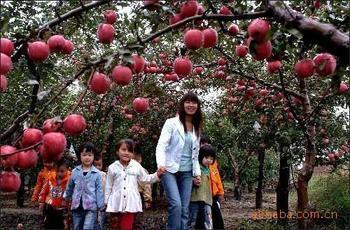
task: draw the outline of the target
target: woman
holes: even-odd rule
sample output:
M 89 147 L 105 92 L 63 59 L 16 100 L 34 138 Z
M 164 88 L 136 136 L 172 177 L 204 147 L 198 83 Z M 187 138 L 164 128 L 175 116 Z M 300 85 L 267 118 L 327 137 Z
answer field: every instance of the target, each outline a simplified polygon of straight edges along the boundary
M 184 95 L 179 104 L 178 112 L 178 116 L 166 120 L 159 139 L 156 150 L 156 158 L 158 169 L 162 171 L 167 171 L 163 175 L 161 179 L 168 202 L 168 220 L 167 229 L 176 230 L 188 228 L 189 212 L 189 207 L 191 196 L 192 184 L 200 185 L 200 168 L 198 159 L 200 134 L 202 126 L 202 117 L 199 99 L 196 94 L 191 92 Z

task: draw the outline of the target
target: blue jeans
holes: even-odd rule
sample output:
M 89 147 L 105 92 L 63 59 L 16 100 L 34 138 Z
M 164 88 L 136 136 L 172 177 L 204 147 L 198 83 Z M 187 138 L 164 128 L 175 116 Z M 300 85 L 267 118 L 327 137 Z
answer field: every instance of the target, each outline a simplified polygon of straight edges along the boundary
M 201 209 L 204 216 L 204 229 L 213 229 L 212 214 L 211 206 L 202 201 L 197 201 L 199 202 L 191 202 L 190 205 L 191 226 L 191 229 L 195 229 L 196 221 L 198 214 L 198 213 Z
M 106 212 L 104 211 L 98 211 L 98 215 L 95 225 L 95 229 L 99 230 L 103 230 L 104 228 L 105 222 Z
M 97 211 L 95 210 L 85 210 L 80 206 L 79 208 L 72 210 L 73 224 L 73 230 L 93 230 L 96 228 L 95 223 L 96 225 Z
M 189 213 L 189 207 L 191 196 L 193 179 L 192 181 L 192 171 L 182 172 L 178 171 L 180 172 L 174 173 L 167 172 L 163 175 L 161 179 L 168 203 L 168 217 L 167 230 L 181 230 L 188 229 Z

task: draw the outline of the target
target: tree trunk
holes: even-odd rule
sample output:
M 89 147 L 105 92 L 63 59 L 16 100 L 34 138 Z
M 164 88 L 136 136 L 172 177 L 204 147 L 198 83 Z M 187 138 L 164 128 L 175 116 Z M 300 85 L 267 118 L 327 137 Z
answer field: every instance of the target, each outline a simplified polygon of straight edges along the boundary
M 239 169 L 238 164 L 234 156 L 231 152 L 230 149 L 228 152 L 230 160 L 230 162 L 234 172 L 234 197 L 236 200 L 240 200 L 241 198 L 242 193 L 241 190 L 240 170 Z
M 234 186 L 234 198 L 237 200 L 241 200 L 241 194 L 242 196 L 241 187 L 241 182 L 239 172 L 240 171 L 235 169 L 234 172 L 235 175 L 233 176 L 235 177 L 234 180 L 235 181 Z
M 288 153 L 284 152 L 283 151 L 283 147 L 281 147 L 279 153 L 280 151 L 280 162 L 279 175 L 279 179 L 276 191 L 277 207 L 277 213 L 280 224 L 284 224 L 283 225 L 287 223 L 287 217 L 289 210 L 288 199 L 289 201 L 289 184 L 290 174 L 289 165 L 288 163 L 289 157 Z
M 306 219 L 302 218 L 304 214 L 308 212 L 308 183 L 312 176 L 314 167 L 315 166 L 316 150 L 315 142 L 316 140 L 316 128 L 314 122 L 310 123 L 306 124 L 305 137 L 305 158 L 303 166 L 298 175 L 297 182 L 297 194 L 298 198 L 297 205 L 297 209 L 298 225 L 299 229 L 310 229 L 310 219 Z M 310 101 L 307 92 L 306 82 L 305 79 L 299 79 L 299 84 L 301 92 L 305 98 L 303 105 L 304 114 L 307 118 L 311 114 L 311 110 Z
M 19 189 L 16 194 L 16 197 L 17 207 L 21 207 L 20 208 L 24 207 L 25 191 L 25 173 L 21 172 L 20 174 L 21 184 Z
M 258 158 L 259 162 L 259 170 L 258 181 L 258 185 L 256 191 L 256 209 L 258 209 L 262 208 L 262 188 L 263 184 L 264 174 L 263 169 L 264 171 L 264 165 L 265 151 L 263 150 L 259 150 L 259 154 Z

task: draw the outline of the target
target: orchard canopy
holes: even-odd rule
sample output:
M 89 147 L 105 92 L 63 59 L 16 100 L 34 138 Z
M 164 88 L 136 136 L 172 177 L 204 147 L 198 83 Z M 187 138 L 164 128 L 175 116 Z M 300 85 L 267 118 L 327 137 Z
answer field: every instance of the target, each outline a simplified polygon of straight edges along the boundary
M 153 0 L 145 1 L 1 1 L 1 103 L 0 132 L 3 178 L 18 177 L 14 171 L 35 167 L 38 154 L 45 159 L 55 160 L 60 159 L 68 143 L 78 146 L 83 141 L 89 140 L 96 144 L 109 162 L 113 160 L 115 143 L 121 138 L 130 137 L 142 146 L 147 167 L 155 169 L 155 148 L 164 120 L 175 115 L 177 102 L 185 92 L 194 91 L 200 96 L 205 116 L 204 131 L 219 149 L 219 163 L 223 165 L 224 175 L 240 184 L 238 165 L 250 167 L 252 159 L 263 159 L 263 152 L 270 149 L 276 153 L 276 158 L 286 156 L 289 164 L 297 167 L 298 210 L 306 210 L 308 202 L 307 187 L 316 165 L 330 165 L 335 168 L 349 165 L 349 98 L 350 71 L 349 66 L 349 1 L 296 0 L 292 1 L 174 1 Z

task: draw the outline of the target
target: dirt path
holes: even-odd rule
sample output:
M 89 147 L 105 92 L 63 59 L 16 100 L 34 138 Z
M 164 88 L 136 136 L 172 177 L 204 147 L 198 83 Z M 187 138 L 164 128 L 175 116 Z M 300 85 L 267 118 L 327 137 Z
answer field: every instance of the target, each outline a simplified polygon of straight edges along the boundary
M 244 220 L 252 219 L 252 216 L 255 210 L 255 193 L 249 193 L 243 194 L 242 199 L 239 201 L 235 200 L 232 192 L 228 191 L 226 194 L 225 200 L 222 204 L 222 211 L 226 229 L 236 229 L 240 226 L 240 222 Z M 30 217 L 21 221 L 26 225 L 25 221 L 29 218 L 33 219 L 33 223 L 38 222 L 40 215 L 38 208 L 30 206 L 28 198 L 26 200 L 23 208 L 17 208 L 14 195 L 6 195 L 2 194 L 0 197 L 1 201 L 1 216 L 18 216 L 17 221 L 20 221 L 20 215 L 25 215 Z M 166 218 L 166 201 L 161 199 L 155 203 L 153 210 L 150 210 L 145 213 L 145 224 L 146 229 L 164 229 Z M 274 210 L 276 205 L 275 193 L 264 193 L 263 206 L 263 210 Z M 15 225 L 14 221 L 9 221 L 14 224 L 11 227 Z M 5 224 L 0 227 L 6 227 Z M 24 229 L 31 229 L 30 227 Z

